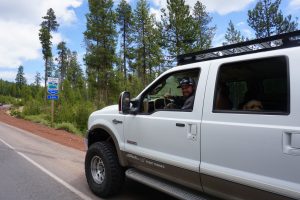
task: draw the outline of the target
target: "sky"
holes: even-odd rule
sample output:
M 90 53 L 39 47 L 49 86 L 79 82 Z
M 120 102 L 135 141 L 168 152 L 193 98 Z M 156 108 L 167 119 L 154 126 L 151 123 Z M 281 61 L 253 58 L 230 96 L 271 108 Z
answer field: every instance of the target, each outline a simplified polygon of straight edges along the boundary
M 86 28 L 86 19 L 85 15 L 89 12 L 87 0 L 0 0 L 0 79 L 6 80 L 14 82 L 17 73 L 17 69 L 21 64 L 24 68 L 25 76 L 29 84 L 34 82 L 34 77 L 38 71 L 43 77 L 44 71 L 44 63 L 41 49 L 41 45 L 38 36 L 39 26 L 48 9 L 52 7 L 55 12 L 59 25 L 58 32 L 54 33 L 52 41 L 53 45 L 52 49 L 54 54 L 58 43 L 65 40 L 68 48 L 73 51 L 77 51 L 79 60 L 83 69 L 84 67 L 83 57 L 85 53 L 84 37 L 83 34 Z M 247 11 L 254 8 L 258 0 L 199 0 L 205 5 L 207 10 L 213 18 L 210 25 L 216 25 L 217 29 L 213 42 L 213 47 L 220 46 L 224 40 L 224 36 L 230 20 L 232 20 L 235 26 L 246 37 L 251 38 L 255 37 L 253 31 L 247 24 Z M 297 16 L 300 20 L 300 0 L 282 0 L 281 9 L 285 16 L 291 14 L 295 20 Z M 160 9 L 166 7 L 166 0 L 148 0 L 150 5 L 150 12 L 156 15 L 158 21 L 160 14 Z M 188 5 L 192 8 L 197 0 L 185 0 Z M 127 0 L 134 9 L 137 0 Z M 113 1 L 116 7 L 119 4 L 120 0 Z

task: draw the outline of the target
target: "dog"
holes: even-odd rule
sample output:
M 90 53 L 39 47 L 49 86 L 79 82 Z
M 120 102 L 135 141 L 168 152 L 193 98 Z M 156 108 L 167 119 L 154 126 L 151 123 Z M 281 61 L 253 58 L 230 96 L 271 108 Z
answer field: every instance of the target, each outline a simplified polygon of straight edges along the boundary
M 248 101 L 243 107 L 243 110 L 257 111 L 261 111 L 263 108 L 262 102 L 257 100 L 252 100 Z

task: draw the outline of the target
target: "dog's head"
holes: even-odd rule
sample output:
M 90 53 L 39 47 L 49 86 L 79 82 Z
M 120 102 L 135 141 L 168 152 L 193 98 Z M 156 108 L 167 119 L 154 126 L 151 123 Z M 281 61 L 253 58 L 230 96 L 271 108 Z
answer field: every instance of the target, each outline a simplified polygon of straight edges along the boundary
M 262 105 L 261 101 L 256 100 L 252 100 L 248 102 L 243 106 L 243 110 L 246 110 L 259 111 L 263 109 L 263 105 Z

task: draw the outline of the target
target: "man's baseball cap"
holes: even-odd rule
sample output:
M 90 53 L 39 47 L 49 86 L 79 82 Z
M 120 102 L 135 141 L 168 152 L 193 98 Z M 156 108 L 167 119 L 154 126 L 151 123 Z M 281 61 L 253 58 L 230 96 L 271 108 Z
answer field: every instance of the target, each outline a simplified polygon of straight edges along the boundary
M 179 82 L 179 86 L 176 88 L 181 88 L 183 84 L 184 85 L 194 85 L 194 80 L 192 78 L 188 77 L 186 77 L 182 78 Z

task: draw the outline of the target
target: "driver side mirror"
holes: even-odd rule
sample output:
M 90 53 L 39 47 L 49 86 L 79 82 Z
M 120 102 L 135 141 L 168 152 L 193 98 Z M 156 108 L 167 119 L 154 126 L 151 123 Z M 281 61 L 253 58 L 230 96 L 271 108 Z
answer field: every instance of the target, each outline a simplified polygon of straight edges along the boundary
M 125 114 L 129 113 L 130 109 L 130 93 L 126 91 L 125 91 L 121 93 L 119 99 L 119 105 L 118 103 L 119 108 L 119 112 Z

